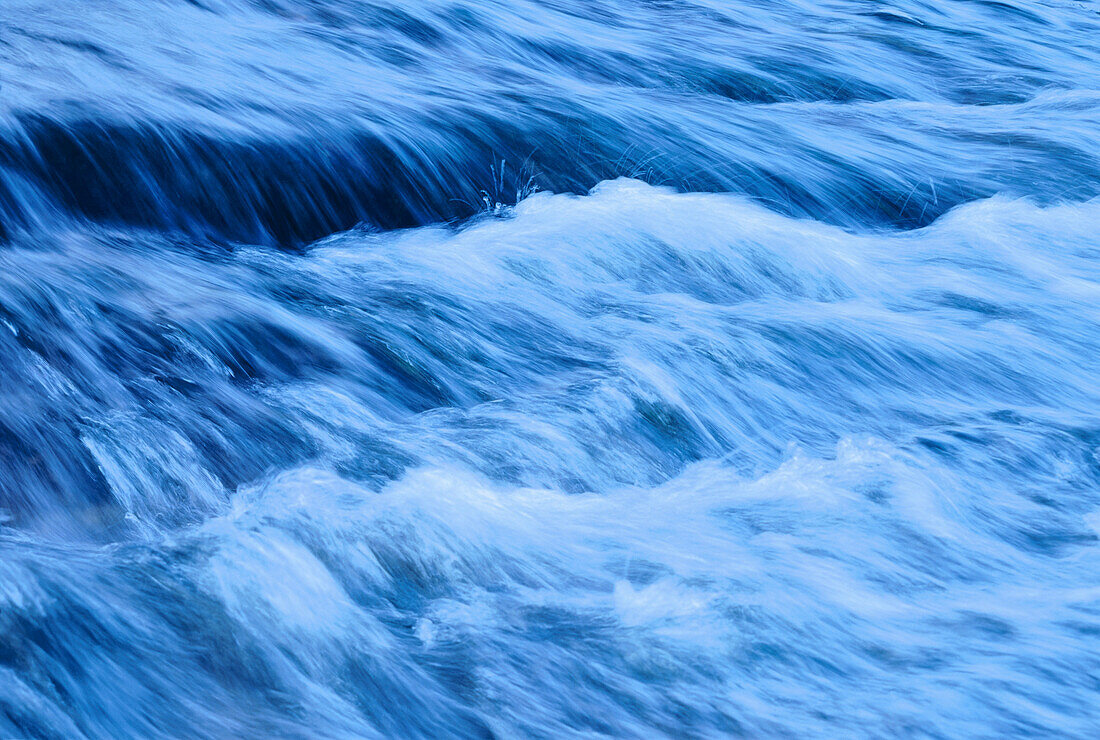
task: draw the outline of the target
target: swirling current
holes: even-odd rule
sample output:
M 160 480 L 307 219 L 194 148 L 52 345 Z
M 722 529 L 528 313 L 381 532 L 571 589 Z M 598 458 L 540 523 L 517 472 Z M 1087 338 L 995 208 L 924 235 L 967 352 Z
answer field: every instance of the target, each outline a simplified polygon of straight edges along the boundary
M 1100 4 L 1059 0 L 0 0 L 0 738 L 1096 738 L 1100 726 Z

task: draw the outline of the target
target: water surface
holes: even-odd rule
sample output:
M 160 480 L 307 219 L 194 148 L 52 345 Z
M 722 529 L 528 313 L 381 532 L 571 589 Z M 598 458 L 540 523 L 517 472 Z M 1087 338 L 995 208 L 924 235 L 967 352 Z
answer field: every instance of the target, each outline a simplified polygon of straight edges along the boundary
M 1100 8 L 1090 2 L 960 1 L 571 0 L 368 2 L 358 0 L 4 0 L 0 24 L 0 736 L 24 738 L 349 737 L 1095 737 L 1100 731 Z

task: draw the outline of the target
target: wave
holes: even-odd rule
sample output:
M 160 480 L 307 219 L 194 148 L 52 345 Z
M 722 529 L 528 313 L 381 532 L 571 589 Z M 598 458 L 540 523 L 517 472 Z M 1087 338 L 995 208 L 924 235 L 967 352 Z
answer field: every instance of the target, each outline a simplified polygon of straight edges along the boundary
M 1100 33 L 1100 16 L 1080 10 L 1060 18 L 1016 3 L 954 3 L 878 12 L 803 8 L 800 22 L 791 27 L 782 8 L 740 3 L 720 10 L 692 4 L 604 4 L 596 15 L 588 3 L 525 3 L 490 13 L 476 3 L 409 8 L 346 0 L 315 3 L 165 2 L 143 4 L 109 0 L 76 23 L 63 9 L 36 0 L 18 0 L 2 30 L 0 128 L 0 219 L 6 232 L 65 215 L 102 224 L 171 230 L 192 238 L 298 247 L 361 222 L 386 230 L 465 218 L 496 202 L 511 204 L 531 188 L 582 194 L 601 181 L 627 175 L 680 190 L 746 193 L 782 213 L 858 228 L 920 228 L 960 203 L 1002 194 L 1053 203 L 1086 200 L 1100 194 L 1095 52 L 1081 46 L 1078 34 Z M 268 63 L 281 53 L 294 54 L 295 64 Z M 670 12 L 677 24 L 657 20 Z
M 932 735 L 994 727 L 1006 733 L 1090 727 L 1091 632 L 1098 444 L 1095 311 L 1097 202 L 1048 209 L 1004 198 L 963 206 L 924 230 L 863 235 L 774 213 L 735 195 L 686 194 L 620 179 L 581 197 L 542 194 L 464 227 L 340 233 L 300 253 L 210 250 L 87 228 L 0 251 L 0 352 L 5 368 L 5 488 L 3 710 L 9 729 L 38 735 L 307 734 L 315 736 L 645 734 L 881 734 L 917 721 Z
M 1084 736 L 1094 720 L 1088 676 L 1095 670 L 1088 616 L 1094 602 L 1095 547 L 1067 560 L 1012 546 L 982 523 L 980 499 L 1004 494 L 944 469 L 925 451 L 900 449 L 876 440 L 843 440 L 828 460 L 795 454 L 770 474 L 746 480 L 721 464 L 699 463 L 661 486 L 583 495 L 497 486 L 460 469 L 419 468 L 379 494 L 323 471 L 300 468 L 238 495 L 230 512 L 150 550 L 59 555 L 4 545 L 5 613 L 19 640 L 9 650 L 73 656 L 35 680 L 0 673 L 14 726 L 52 734 L 200 734 L 349 736 L 674 735 L 882 734 L 911 723 L 931 734 L 1025 734 L 1057 726 Z M 101 722 L 76 726 L 65 718 L 74 708 Z M 568 686 L 567 702 L 553 698 Z
M 1099 14 L 1074 2 L 725 2 L 662 0 L 377 3 L 366 0 L 99 0 L 80 9 L 40 0 L 5 0 L 0 45 L 0 737 L 1095 737 L 1100 477 L 1100 248 Z

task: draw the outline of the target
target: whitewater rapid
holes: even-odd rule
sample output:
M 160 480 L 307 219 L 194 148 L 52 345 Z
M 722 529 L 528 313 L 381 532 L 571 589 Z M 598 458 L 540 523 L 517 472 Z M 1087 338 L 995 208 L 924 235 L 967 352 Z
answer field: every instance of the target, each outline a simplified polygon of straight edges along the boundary
M 1097 738 L 1100 732 L 1100 17 L 1095 3 L 1057 0 L 129 0 L 3 0 L 0 4 L 0 739 L 355 738 Z
M 6 734 L 367 736 L 974 735 L 1055 731 L 1086 736 L 1095 725 L 1098 501 L 1098 376 L 1096 203 L 1047 208 L 1001 198 L 965 206 L 921 231 L 861 235 L 776 214 L 737 196 L 686 194 L 619 179 L 584 197 L 536 194 L 503 214 L 459 227 L 337 234 L 296 255 L 257 249 L 202 255 L 126 243 L 109 232 L 69 234 L 52 249 L 17 243 L 0 252 L 5 328 L 6 390 L 49 407 L 11 431 L 26 440 L 47 438 L 34 422 L 55 415 L 82 418 L 61 460 L 42 459 L 39 469 L 95 475 L 99 493 L 75 502 L 29 480 L 9 506 L 9 526 L 0 537 Z M 227 466 L 246 457 L 261 480 L 232 479 Z

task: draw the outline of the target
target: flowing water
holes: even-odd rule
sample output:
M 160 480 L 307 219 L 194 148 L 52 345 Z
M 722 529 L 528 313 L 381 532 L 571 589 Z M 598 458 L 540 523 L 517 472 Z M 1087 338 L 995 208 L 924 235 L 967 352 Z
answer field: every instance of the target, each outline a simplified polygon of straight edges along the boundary
M 1100 4 L 1054 0 L 514 0 L 1 0 L 0 5 L 0 738 L 1097 737 L 1100 726 Z

